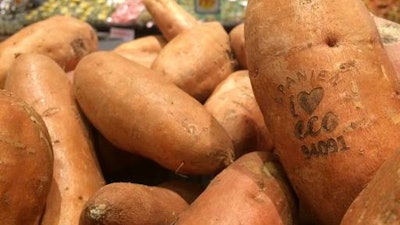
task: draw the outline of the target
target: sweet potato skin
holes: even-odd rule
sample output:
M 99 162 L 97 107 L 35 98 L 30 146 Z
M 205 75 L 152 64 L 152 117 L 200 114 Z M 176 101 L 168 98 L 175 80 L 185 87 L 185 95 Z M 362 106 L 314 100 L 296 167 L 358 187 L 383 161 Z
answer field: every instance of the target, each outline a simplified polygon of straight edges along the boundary
M 262 131 L 268 130 L 266 129 L 263 116 L 254 96 L 247 70 L 240 70 L 232 73 L 215 88 L 213 92 L 204 104 L 205 109 L 210 112 L 224 128 L 230 136 L 234 145 L 236 158 L 246 153 L 255 149 L 261 149 L 267 151 L 272 151 L 273 146 L 269 136 Z
M 130 50 L 144 52 L 156 52 L 156 53 L 160 52 L 163 47 L 167 44 L 167 42 L 163 36 L 159 35 L 149 35 L 147 36 L 141 37 L 130 41 L 124 42 L 115 47 L 115 48 L 112 50 L 117 52 L 121 50 Z
M 0 90 L 0 125 L 1 129 L 0 136 L 0 172 L 1 176 L 0 195 L 0 220 L 2 224 L 27 225 L 38 225 L 45 206 L 47 196 L 51 185 L 53 169 L 53 159 L 52 150 L 49 137 L 46 126 L 41 118 L 32 107 L 9 91 L 4 90 Z
M 170 225 L 176 218 L 178 214 L 188 207 L 188 203 L 180 196 L 176 193 L 168 189 L 164 188 L 133 183 L 111 183 L 101 188 L 86 204 L 82 212 L 79 225 L 124 225 L 128 224 L 133 225 Z
M 272 160 L 270 153 L 259 151 L 253 151 L 242 156 L 216 176 L 207 187 L 188 208 L 180 214 L 178 219 L 173 225 L 195 225 L 199 224 L 206 225 L 237 225 L 241 224 L 264 225 L 286 225 L 293 224 L 295 215 L 295 204 L 294 196 L 280 167 L 277 167 Z
M 163 48 L 153 63 L 151 68 L 161 73 L 167 80 L 172 82 L 199 101 L 203 103 L 211 93 L 218 83 L 224 79 L 235 70 L 235 64 L 233 60 L 229 40 L 229 36 L 222 26 L 219 22 L 207 22 L 199 24 L 184 32 L 178 35 Z
M 166 45 L 167 42 L 163 36 L 159 35 L 148 35 L 150 36 L 145 36 L 131 41 L 125 42 L 117 46 L 113 51 L 125 57 L 126 58 L 136 62 L 147 67 L 147 68 L 151 68 L 152 64 L 157 57 L 162 48 Z
M 74 98 L 70 82 L 65 73 L 55 61 L 44 55 L 33 53 L 21 54 L 16 60 L 11 67 L 6 80 L 5 89 L 10 90 L 30 104 L 42 117 L 48 129 L 54 153 L 53 181 L 47 201 L 46 209 L 40 225 L 54 225 L 77 224 L 79 220 L 79 216 L 84 204 L 98 189 L 104 185 L 104 180 L 101 173 L 90 137 L 88 129 L 85 125 Z
M 73 70 L 77 63 L 82 57 L 91 52 L 97 50 L 98 44 L 97 36 L 93 28 L 88 24 L 77 19 L 65 16 L 54 16 L 42 21 L 30 25 L 22 29 L 2 42 L 0 44 L 0 61 L 2 62 L 0 65 L 0 87 L 2 88 L 4 85 L 6 74 L 11 65 L 17 56 L 24 53 L 38 53 L 47 55 L 54 60 L 66 71 Z M 62 24 L 62 29 L 60 29 L 60 24 Z
M 399 86 L 392 66 L 384 50 L 374 23 L 363 3 L 358 1 L 302 1 L 275 1 L 266 3 L 256 0 L 251 0 L 248 5 L 245 23 L 245 34 L 247 59 L 251 79 L 256 98 L 263 113 L 267 126 L 272 134 L 275 148 L 299 198 L 304 204 L 317 224 L 338 224 L 350 204 L 370 179 L 382 162 L 398 148 L 398 141 L 400 134 L 398 90 Z
M 346 212 L 340 225 L 360 225 L 364 224 L 377 225 L 385 224 L 386 225 L 398 225 L 400 222 L 400 209 L 399 205 L 400 187 L 400 176 L 399 172 L 400 166 L 400 152 L 396 151 L 390 158 L 385 161 L 375 174 L 373 178 L 352 203 Z
M 231 163 L 234 157 L 232 143 L 227 133 L 215 119 L 204 108 L 200 103 L 188 95 L 173 84 L 166 81 L 155 72 L 145 67 L 130 61 L 115 53 L 98 51 L 84 58 L 78 65 L 75 71 L 74 84 L 74 93 L 83 111 L 91 122 L 112 144 L 121 149 L 133 152 L 155 161 L 166 168 L 178 173 L 203 174 L 213 173 L 223 168 Z
M 189 29 L 194 26 L 198 23 L 197 19 L 188 12 L 174 0 L 143 0 L 144 5 L 152 17 L 158 28 L 166 39 L 167 41 L 171 41 L 173 39 L 179 34 Z
M 244 28 L 244 22 L 242 22 L 234 27 L 229 33 L 229 37 L 231 46 L 232 52 L 239 65 L 239 68 L 243 70 L 247 70 L 247 59 L 245 49 Z

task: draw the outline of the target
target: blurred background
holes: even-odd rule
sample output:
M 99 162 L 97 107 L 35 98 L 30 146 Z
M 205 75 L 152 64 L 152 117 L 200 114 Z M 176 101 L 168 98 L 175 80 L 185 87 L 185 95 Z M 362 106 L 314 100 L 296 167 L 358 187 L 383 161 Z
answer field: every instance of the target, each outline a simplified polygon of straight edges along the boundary
M 98 32 L 100 48 L 112 48 L 122 40 L 126 40 L 157 33 L 158 31 L 153 22 L 151 17 L 145 8 L 141 0 L 0 0 L 0 40 L 3 40 L 19 30 L 23 27 L 54 15 L 68 15 L 90 23 Z M 247 0 L 177 0 L 178 3 L 200 20 L 207 21 L 211 21 L 216 20 L 222 23 L 228 31 L 236 25 L 243 22 Z M 400 22 L 400 0 L 363 0 L 367 7 L 376 15 L 396 22 Z

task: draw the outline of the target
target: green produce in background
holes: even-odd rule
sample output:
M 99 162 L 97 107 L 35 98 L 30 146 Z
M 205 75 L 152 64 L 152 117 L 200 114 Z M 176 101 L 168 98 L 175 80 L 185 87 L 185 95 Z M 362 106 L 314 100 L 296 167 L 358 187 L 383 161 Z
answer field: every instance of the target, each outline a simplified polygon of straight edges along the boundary
M 247 5 L 247 0 L 176 0 L 183 8 L 194 16 L 198 19 L 202 21 L 219 21 L 223 26 L 232 27 L 244 21 L 244 15 L 245 9 Z M 144 10 L 140 15 L 136 22 L 140 26 L 152 26 L 152 18 L 148 11 Z
M 54 15 L 65 15 L 74 17 L 87 22 L 96 27 L 106 26 L 106 21 L 109 16 L 115 8 L 116 4 L 123 2 L 123 0 L 48 0 L 35 9 L 26 14 L 25 17 L 27 24 L 33 23 L 44 19 Z
M 215 20 L 221 22 L 225 26 L 233 26 L 243 21 L 244 17 L 244 12 L 247 5 L 247 0 L 177 0 L 178 3 L 189 12 L 196 16 L 199 19 L 203 21 L 213 21 Z
M 13 0 L 1 0 L 0 3 L 0 35 L 9 35 L 14 33 L 23 27 L 25 23 L 24 15 L 26 11 L 26 10 L 30 8 L 32 4 L 27 0 L 21 0 L 17 1 Z

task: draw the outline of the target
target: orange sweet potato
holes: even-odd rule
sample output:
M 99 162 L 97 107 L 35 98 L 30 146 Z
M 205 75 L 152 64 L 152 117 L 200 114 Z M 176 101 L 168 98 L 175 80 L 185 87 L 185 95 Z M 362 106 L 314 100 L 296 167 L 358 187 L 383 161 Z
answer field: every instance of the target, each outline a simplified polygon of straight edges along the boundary
M 232 51 L 234 56 L 238 62 L 240 70 L 241 69 L 247 69 L 247 61 L 245 49 L 244 28 L 244 22 L 242 22 L 234 27 L 229 33 L 230 42 Z
M 239 158 L 232 164 L 217 175 L 195 201 L 185 210 L 180 214 L 178 220 L 172 224 L 179 225 L 237 225 L 241 224 L 262 225 L 289 225 L 294 224 L 296 209 L 294 196 L 288 184 L 284 174 L 279 165 L 274 162 L 269 154 L 265 152 L 256 151 L 248 153 Z
M 188 207 L 188 203 L 178 194 L 168 189 L 164 188 L 133 183 L 111 183 L 101 188 L 86 204 L 82 212 L 79 225 L 153 225 L 170 225 L 176 218 L 178 214 Z
M 32 107 L 10 92 L 4 90 L 0 90 L 0 154 L 0 224 L 11 225 L 38 225 L 46 203 L 46 199 L 50 189 L 52 179 L 53 167 L 53 160 L 52 149 L 47 129 L 42 119 Z
M 338 224 L 351 203 L 372 177 L 381 164 L 399 147 L 400 131 L 400 102 L 398 98 L 400 88 L 394 69 L 384 49 L 374 22 L 364 4 L 359 0 L 317 1 L 293 1 L 289 0 L 271 1 L 250 0 L 246 12 L 245 27 L 246 53 L 250 77 L 257 102 L 264 116 L 265 122 L 272 135 L 275 149 L 304 208 L 318 225 L 331 225 Z
M 366 224 L 373 225 L 379 225 L 383 224 L 388 225 L 398 225 L 400 222 L 400 207 L 399 203 L 400 193 L 400 151 L 398 151 L 383 163 L 376 173 L 373 178 L 352 203 L 343 218 L 341 225 L 362 225 Z
M 201 102 L 204 102 L 216 86 L 220 82 L 235 70 L 235 65 L 232 59 L 231 50 L 229 40 L 229 36 L 222 26 L 219 22 L 208 22 L 206 23 L 201 23 L 184 32 L 181 33 L 167 44 L 161 51 L 151 66 L 153 70 L 158 71 L 164 76 L 166 80 L 171 81 L 183 90 Z
M 100 187 L 104 185 L 104 181 L 102 176 L 88 131 L 79 113 L 72 91 L 70 82 L 65 73 L 57 63 L 47 56 L 34 53 L 25 53 L 16 58 L 10 69 L 6 80 L 5 89 L 10 90 L 31 105 L 42 117 L 48 129 L 54 153 L 54 162 L 53 183 L 47 201 L 46 209 L 40 225 L 54 225 L 77 224 L 79 220 L 79 216 L 84 204 Z
M 197 19 L 188 12 L 174 0 L 143 0 L 144 5 L 154 21 L 158 28 L 166 39 L 168 41 L 172 40 L 175 37 L 180 33 L 190 28 L 198 23 Z
M 22 29 L 2 42 L 0 44 L 0 87 L 3 88 L 5 79 L 8 70 L 17 56 L 24 53 L 38 53 L 47 55 L 57 62 L 65 71 L 73 70 L 77 63 L 82 57 L 91 52 L 97 50 L 98 44 L 97 36 L 95 31 L 89 24 L 74 18 L 63 16 L 55 16 L 30 25 Z
M 254 149 L 262 149 L 267 151 L 272 150 L 272 140 L 263 131 L 268 130 L 265 126 L 264 119 L 254 96 L 247 70 L 240 70 L 231 74 L 217 86 L 205 103 L 204 106 L 217 120 L 225 129 L 232 139 L 235 150 L 236 158 Z
M 131 41 L 125 42 L 117 46 L 113 51 L 129 59 L 147 67 L 150 68 L 153 62 L 167 42 L 161 35 L 151 35 L 143 37 Z
M 112 144 L 121 149 L 132 152 L 153 160 L 162 166 L 178 173 L 187 174 L 210 174 L 220 170 L 231 163 L 234 158 L 232 142 L 225 130 L 205 108 L 200 103 L 173 84 L 165 80 L 154 71 L 122 57 L 115 53 L 98 51 L 87 56 L 80 61 L 76 69 L 73 83 L 75 95 L 83 111 L 89 120 Z

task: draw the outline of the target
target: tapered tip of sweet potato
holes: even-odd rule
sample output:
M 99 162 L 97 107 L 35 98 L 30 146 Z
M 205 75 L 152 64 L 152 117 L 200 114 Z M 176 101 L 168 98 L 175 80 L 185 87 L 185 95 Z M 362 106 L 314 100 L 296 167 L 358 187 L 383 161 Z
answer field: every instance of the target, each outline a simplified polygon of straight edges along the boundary
M 101 222 L 105 216 L 106 215 L 107 207 L 105 204 L 94 204 L 87 208 L 86 209 L 84 212 L 86 215 L 87 216 L 82 217 L 83 223 L 84 224 L 97 224 L 101 223 Z

